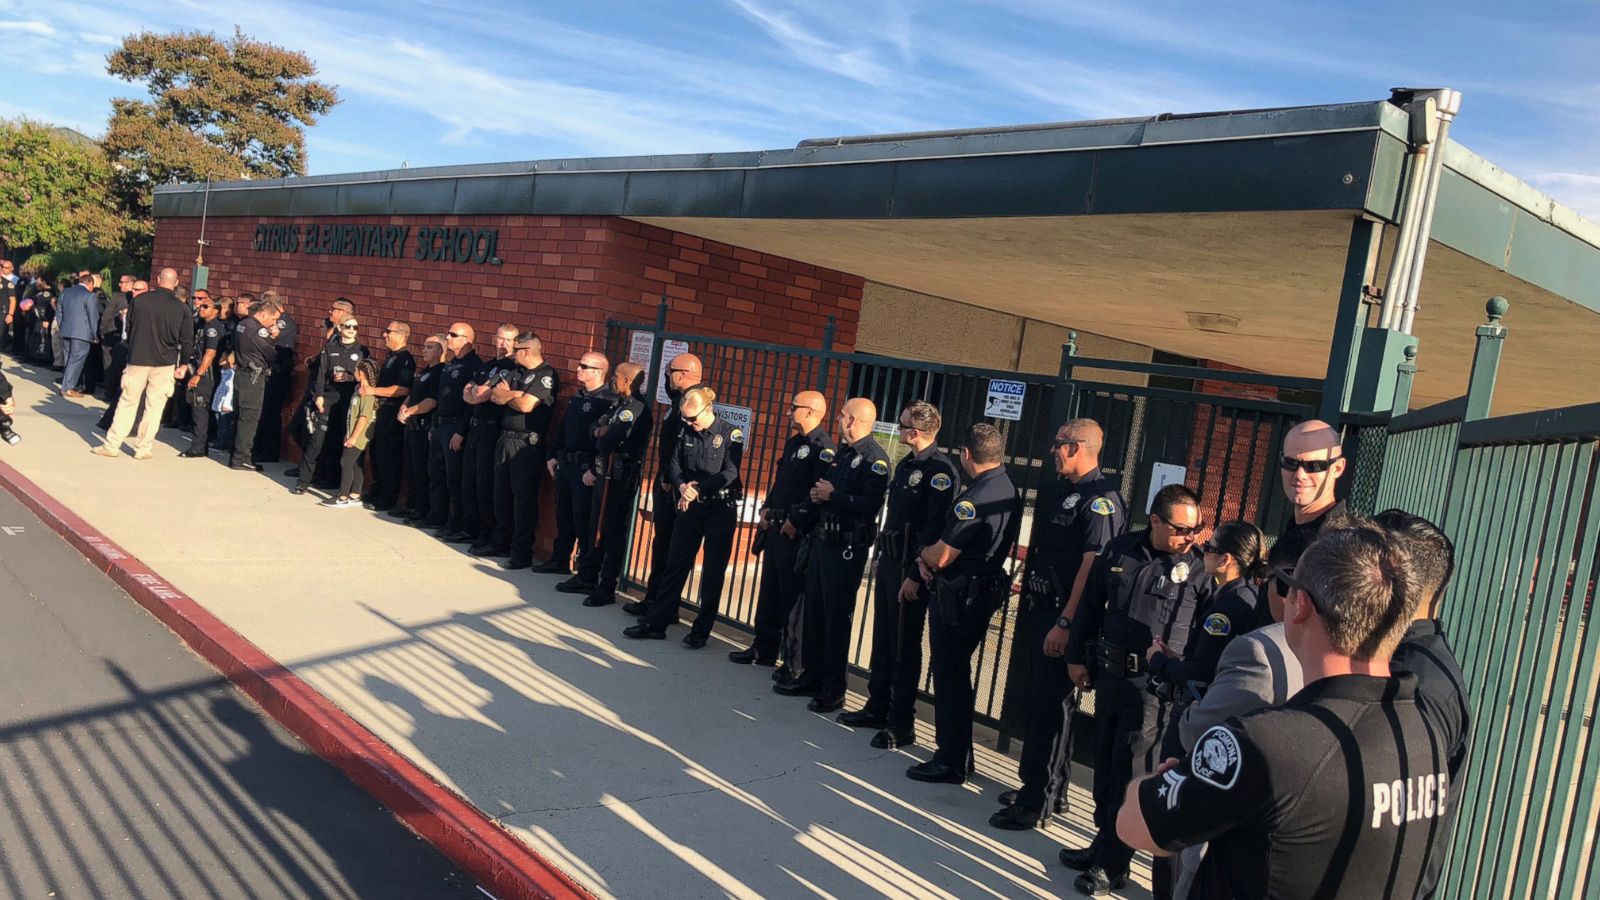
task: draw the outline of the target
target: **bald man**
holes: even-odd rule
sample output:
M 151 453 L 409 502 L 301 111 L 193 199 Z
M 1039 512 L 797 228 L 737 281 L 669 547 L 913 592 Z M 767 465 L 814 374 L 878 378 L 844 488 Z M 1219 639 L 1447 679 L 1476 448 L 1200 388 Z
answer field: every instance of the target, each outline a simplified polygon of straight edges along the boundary
M 760 507 L 757 527 L 762 535 L 763 553 L 759 598 L 754 620 L 754 640 L 749 648 L 728 653 L 732 663 L 775 666 L 780 650 L 798 646 L 799 636 L 785 642 L 785 634 L 804 583 L 795 570 L 800 539 L 792 518 L 835 457 L 836 444 L 824 428 L 827 406 L 823 395 L 815 391 L 802 391 L 792 398 L 790 410 L 790 435 L 783 449 L 772 483 Z M 797 652 L 784 652 L 786 674 L 791 678 L 798 674 L 800 664 Z
M 1337 481 L 1346 469 L 1347 461 L 1342 454 L 1342 443 L 1337 429 L 1322 420 L 1309 420 L 1295 425 L 1285 436 L 1280 464 L 1283 490 L 1292 508 L 1292 520 L 1283 528 L 1283 534 L 1299 530 L 1309 543 L 1325 524 L 1348 518 L 1344 503 L 1336 498 Z
M 540 570 L 558 574 L 572 571 L 578 573 L 556 586 L 560 592 L 586 594 L 596 589 L 595 581 L 582 573 L 595 567 L 593 555 L 595 540 L 593 486 L 582 477 L 591 471 L 596 452 L 595 427 L 617 398 L 607 384 L 611 364 L 602 354 L 590 351 L 581 356 L 573 370 L 579 387 L 568 402 L 564 416 L 552 442 L 547 463 L 548 471 L 554 480 L 557 504 L 557 531 L 551 557 Z
M 798 678 L 777 682 L 773 690 L 782 695 L 812 697 L 807 709 L 823 714 L 841 709 L 844 703 L 850 627 L 867 559 L 876 535 L 876 523 L 888 489 L 890 464 L 884 449 L 872 436 L 877 410 L 870 400 L 858 397 L 847 400 L 835 418 L 840 447 L 822 480 L 817 481 L 794 518 L 800 532 L 809 533 L 812 543 L 806 570 L 802 647 L 804 671 Z
M 433 421 L 429 437 L 429 475 L 430 497 L 428 518 L 420 523 L 420 527 L 435 528 L 441 538 L 460 532 L 462 519 L 461 502 L 462 452 L 469 408 L 463 396 L 464 385 L 479 372 L 483 362 L 474 349 L 475 331 L 467 322 L 454 322 L 445 334 L 445 345 L 450 358 L 439 375 Z
M 178 278 L 175 269 L 165 268 L 158 275 L 158 288 L 139 296 L 129 324 L 129 360 L 121 379 L 121 391 L 104 444 L 91 448 L 94 454 L 107 457 L 121 457 L 120 449 L 138 419 L 138 428 L 133 450 L 134 459 L 150 458 L 164 407 L 172 394 L 184 351 L 193 341 L 194 319 L 187 305 L 173 294 Z M 137 415 L 141 399 L 143 403 L 143 416 Z
M 597 508 L 600 522 L 600 536 L 596 551 L 590 555 L 591 562 L 578 573 L 595 586 L 583 602 L 585 606 L 598 607 L 614 603 L 617 580 L 620 575 L 634 519 L 635 503 L 642 476 L 642 468 L 652 429 L 650 407 L 644 396 L 644 368 L 630 361 L 617 366 L 609 382 L 615 398 L 606 413 L 595 424 L 596 453 L 591 469 L 582 476 L 585 483 L 598 492 Z
M 653 538 L 651 552 L 651 568 L 644 599 L 623 605 L 624 611 L 631 615 L 642 615 L 659 591 L 661 580 L 670 551 L 672 534 L 677 517 L 677 490 L 665 479 L 668 466 L 685 426 L 676 411 L 685 393 L 703 383 L 702 363 L 698 357 L 685 352 L 668 361 L 666 371 L 666 391 L 670 399 L 670 410 L 661 418 L 657 473 L 652 502 Z

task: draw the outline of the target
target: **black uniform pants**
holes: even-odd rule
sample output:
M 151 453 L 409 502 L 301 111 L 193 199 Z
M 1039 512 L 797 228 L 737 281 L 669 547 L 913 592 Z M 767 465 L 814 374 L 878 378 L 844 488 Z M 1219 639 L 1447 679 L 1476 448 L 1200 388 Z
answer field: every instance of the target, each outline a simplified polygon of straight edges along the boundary
M 283 415 L 285 403 L 290 394 L 292 372 L 295 362 L 293 351 L 280 347 L 275 361 L 265 381 L 263 409 L 259 430 L 252 445 L 252 453 L 259 459 L 270 462 L 279 460 L 283 435 Z
M 1059 616 L 1059 609 L 1047 603 L 1034 609 L 1026 610 L 1019 616 L 1013 653 L 1027 653 L 1029 658 L 1024 741 L 1018 768 L 1021 783 L 1016 804 L 1027 811 L 1052 809 L 1056 798 L 1064 792 L 1071 767 L 1071 719 L 1079 704 L 1079 695 L 1069 679 L 1065 658 L 1045 656 L 1043 643 Z
M 804 590 L 804 573 L 797 573 L 795 569 L 801 537 L 788 538 L 781 533 L 781 523 L 774 523 L 767 531 L 761 571 L 760 594 L 753 624 L 754 634 L 753 646 L 759 658 L 768 659 L 778 657 L 784 640 L 784 634 L 795 606 Z
M 597 485 L 596 506 L 601 524 L 599 544 L 580 574 L 584 579 L 595 584 L 598 591 L 615 591 L 624 563 L 633 524 L 640 474 L 636 469 L 630 472 L 626 471 Z
M 802 641 L 806 679 L 816 684 L 819 698 L 840 699 L 845 695 L 851 625 L 868 553 L 865 548 L 857 549 L 817 538 L 812 547 L 805 580 L 806 602 L 805 636 Z
M 933 600 L 929 607 L 930 665 L 933 673 L 936 749 L 932 760 L 965 772 L 972 758 L 973 742 L 972 719 L 976 698 L 971 669 L 971 658 L 986 636 L 993 613 L 982 615 L 970 610 L 954 621 L 948 620 L 941 604 Z
M 459 530 L 461 524 L 460 497 L 463 452 L 450 449 L 450 444 L 455 435 L 456 422 L 434 423 L 429 433 L 428 479 L 429 487 L 429 512 L 425 525 L 453 532 Z
M 1134 851 L 1116 837 L 1116 820 L 1127 786 L 1133 779 L 1151 773 L 1159 763 L 1158 752 L 1167 716 L 1167 705 L 1148 693 L 1143 679 L 1120 678 L 1102 673 L 1095 682 L 1095 763 L 1093 783 L 1094 821 L 1097 828 L 1094 844 L 1098 850 L 1097 863 L 1113 876 L 1127 872 Z
M 319 485 L 337 484 L 341 478 L 342 468 L 342 444 L 346 429 L 348 413 L 354 400 L 354 384 L 346 382 L 336 386 L 338 400 L 329 407 L 326 414 L 330 435 L 322 440 L 320 453 L 310 454 L 315 460 L 316 480 Z M 309 481 L 310 476 L 301 475 L 303 479 Z M 302 463 L 302 473 L 306 469 Z
M 191 413 L 194 425 L 188 450 L 191 454 L 205 454 L 210 437 L 211 405 L 216 385 L 214 377 L 209 373 L 201 378 L 197 386 L 188 392 L 188 398 L 192 408 Z
M 365 496 L 379 509 L 392 507 L 399 499 L 404 468 L 404 426 L 396 419 L 401 404 L 397 401 L 380 401 L 377 408 L 369 450 L 373 464 L 373 480 Z
M 584 567 L 591 564 L 594 546 L 594 488 L 583 483 L 582 476 L 589 468 L 578 462 L 559 462 L 555 477 L 557 531 L 553 545 L 551 561 L 567 564 L 575 571 L 583 571 Z M 572 558 L 575 547 L 577 552 L 576 561 Z
M 302 488 L 311 485 L 317 474 L 319 463 L 323 456 L 331 421 L 333 421 L 333 408 L 327 408 L 326 412 L 317 413 L 314 406 L 308 408 L 310 415 L 309 433 L 299 468 L 298 483 Z M 336 447 L 343 442 L 341 438 L 332 442 Z M 345 420 L 337 419 L 341 424 Z
M 669 487 L 664 487 L 658 482 L 654 488 L 652 511 L 653 531 L 651 554 L 651 566 L 643 602 L 648 608 L 658 596 L 669 556 L 674 528 L 678 515 L 676 508 L 676 493 Z
M 531 561 L 539 510 L 539 492 L 544 471 L 540 454 L 535 446 L 529 444 L 527 433 L 502 432 L 498 435 L 494 458 L 493 481 L 494 512 L 492 518 L 494 530 L 487 542 L 497 551 L 507 549 L 513 562 Z
M 407 504 L 413 518 L 427 520 L 430 510 L 429 447 L 429 432 L 427 428 L 411 426 L 402 426 L 407 482 Z
M 241 367 L 236 369 L 234 381 L 234 406 L 238 414 L 238 419 L 232 465 L 253 465 L 252 451 L 253 443 L 262 416 L 266 375 L 262 370 L 252 371 Z
M 640 619 L 647 627 L 663 629 L 677 622 L 682 592 L 694 568 L 696 555 L 704 544 L 699 591 L 700 608 L 689 634 L 701 638 L 708 637 L 716 620 L 737 522 L 737 514 L 733 505 L 723 501 L 703 500 L 691 504 L 689 509 L 679 514 L 672 530 L 672 541 L 657 595 Z
M 874 586 L 873 621 L 873 638 L 866 710 L 887 717 L 889 730 L 897 735 L 912 731 L 915 719 L 915 706 L 922 665 L 922 645 L 928 610 L 927 592 L 925 586 L 913 602 L 903 603 L 898 598 L 905 574 L 900 560 L 883 555 L 879 560 Z
M 460 530 L 482 541 L 491 540 L 494 529 L 494 491 L 495 453 L 501 430 L 481 418 L 472 422 L 463 444 L 460 483 Z
M 120 380 L 127 361 L 128 349 L 118 333 L 113 333 L 102 337 L 101 346 L 101 353 L 104 376 L 103 382 L 107 399 L 113 409 L 120 395 Z

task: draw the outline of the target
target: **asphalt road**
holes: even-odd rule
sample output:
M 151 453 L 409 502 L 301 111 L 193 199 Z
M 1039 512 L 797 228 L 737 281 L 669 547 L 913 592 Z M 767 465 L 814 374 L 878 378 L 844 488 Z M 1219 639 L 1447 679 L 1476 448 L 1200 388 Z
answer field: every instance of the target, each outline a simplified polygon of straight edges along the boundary
M 274 723 L 9 494 L 0 489 L 0 897 L 11 898 L 482 898 L 486 895 L 429 845 L 412 835 L 381 806 Z

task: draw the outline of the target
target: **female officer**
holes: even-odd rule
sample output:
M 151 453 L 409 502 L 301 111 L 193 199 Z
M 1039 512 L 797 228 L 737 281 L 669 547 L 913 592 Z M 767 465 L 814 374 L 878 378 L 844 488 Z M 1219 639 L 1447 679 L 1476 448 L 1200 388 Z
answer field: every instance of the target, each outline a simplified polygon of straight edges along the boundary
M 1157 638 L 1150 651 L 1151 670 L 1161 681 L 1171 685 L 1180 705 L 1193 697 L 1188 688 L 1191 682 L 1203 687 L 1211 681 L 1223 650 L 1231 639 L 1269 621 L 1259 610 L 1259 582 L 1265 575 L 1266 540 L 1259 527 L 1244 521 L 1231 521 L 1218 527 L 1208 542 L 1201 547 L 1206 570 L 1218 585 L 1209 603 L 1197 613 L 1197 627 L 1191 630 L 1191 638 L 1181 657 Z

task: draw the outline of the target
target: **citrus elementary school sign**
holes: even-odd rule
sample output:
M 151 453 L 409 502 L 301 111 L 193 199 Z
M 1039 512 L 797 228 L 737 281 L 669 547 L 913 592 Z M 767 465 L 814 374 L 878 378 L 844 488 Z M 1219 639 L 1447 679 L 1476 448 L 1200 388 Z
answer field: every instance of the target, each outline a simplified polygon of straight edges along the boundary
M 502 260 L 497 256 L 498 229 L 449 226 L 429 226 L 318 223 L 314 224 L 257 225 L 251 247 L 255 252 L 390 258 L 402 258 L 408 255 L 419 261 L 466 263 L 500 265 Z

